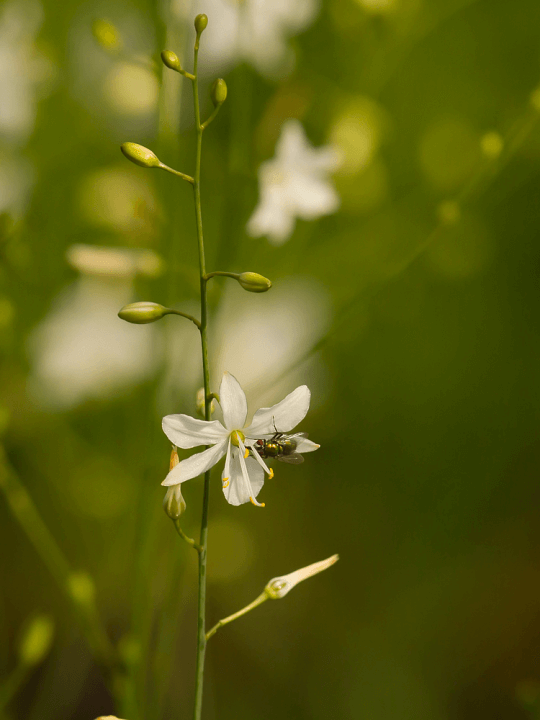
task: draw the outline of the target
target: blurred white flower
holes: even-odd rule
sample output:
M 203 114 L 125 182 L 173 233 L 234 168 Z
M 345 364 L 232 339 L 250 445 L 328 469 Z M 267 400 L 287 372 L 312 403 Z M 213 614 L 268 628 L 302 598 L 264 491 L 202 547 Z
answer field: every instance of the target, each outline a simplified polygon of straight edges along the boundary
M 255 499 L 263 487 L 265 472 L 271 479 L 274 473 L 263 460 L 260 442 L 277 436 L 277 426 L 280 434 L 287 433 L 297 425 L 306 415 L 310 405 L 310 392 L 306 385 L 298 387 L 279 403 L 269 408 L 261 408 L 256 412 L 250 425 L 245 427 L 247 412 L 247 399 L 239 383 L 231 374 L 226 372 L 223 376 L 219 389 L 220 403 L 223 413 L 223 425 L 219 420 L 209 421 L 196 419 L 184 414 L 170 415 L 163 418 L 163 429 L 168 439 L 176 446 L 187 449 L 203 445 L 210 446 L 205 450 L 195 454 L 173 466 L 162 484 L 166 486 L 174 486 L 201 475 L 226 456 L 222 479 L 222 486 L 225 497 L 230 504 L 237 505 L 249 502 L 260 507 L 265 506 Z M 295 455 L 315 451 L 319 446 L 303 436 L 296 436 L 290 451 Z
M 333 185 L 328 179 L 328 175 L 339 167 L 339 155 L 331 146 L 315 148 L 309 143 L 302 125 L 299 121 L 290 119 L 283 124 L 281 135 L 277 144 L 275 157 L 263 163 L 259 169 L 260 200 L 247 225 L 247 232 L 254 237 L 266 235 L 272 243 L 279 245 L 286 241 L 294 229 L 296 218 L 311 220 L 335 212 L 339 206 L 339 197 Z
M 38 92 L 45 81 L 50 78 L 52 67 L 50 61 L 36 49 L 35 40 L 41 24 L 43 15 L 41 5 L 33 0 L 13 0 L 4 4 L 0 12 L 0 118 L 0 133 L 8 137 L 10 141 L 25 142 L 33 130 L 36 114 L 36 107 L 39 97 Z
M 204 12 L 208 15 L 209 22 L 204 34 L 201 46 L 204 50 L 201 68 L 205 74 L 214 74 L 219 71 L 226 69 L 243 60 L 250 63 L 260 72 L 267 75 L 273 75 L 292 66 L 295 57 L 288 43 L 288 38 L 297 34 L 306 28 L 315 18 L 319 9 L 319 0 L 195 0 L 191 3 L 184 0 L 173 0 L 173 11 L 180 16 L 182 20 L 191 23 L 196 14 Z
M 159 357 L 157 346 L 158 336 L 153 325 L 134 328 L 117 317 L 118 310 L 133 298 L 133 279 L 137 273 L 154 276 L 159 268 L 159 260 L 154 253 L 118 248 L 101 248 L 81 245 L 72 247 L 68 253 L 68 260 L 83 274 L 55 302 L 51 311 L 33 333 L 30 340 L 30 350 L 33 360 L 33 367 L 29 381 L 30 392 L 46 405 L 59 408 L 74 406 L 89 398 L 102 398 L 110 396 L 119 389 L 141 380 L 152 372 Z

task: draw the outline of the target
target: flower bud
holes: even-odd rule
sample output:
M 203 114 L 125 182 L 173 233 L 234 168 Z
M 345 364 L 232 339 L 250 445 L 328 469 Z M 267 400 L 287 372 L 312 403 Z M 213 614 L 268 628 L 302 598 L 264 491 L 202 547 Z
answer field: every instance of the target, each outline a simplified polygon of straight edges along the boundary
M 30 666 L 37 665 L 45 657 L 49 650 L 53 639 L 54 631 L 54 621 L 47 615 L 40 615 L 35 617 L 27 628 L 21 640 L 18 652 L 20 661 L 23 665 Z
M 206 14 L 198 14 L 195 19 L 194 24 L 197 34 L 200 35 L 204 31 L 208 24 L 208 18 Z
M 338 561 L 339 555 L 336 554 L 325 560 L 317 562 L 296 571 L 285 576 L 274 578 L 265 586 L 265 593 L 272 599 L 281 599 L 298 583 L 328 568 Z
M 92 579 L 85 571 L 79 571 L 71 574 L 68 579 L 68 590 L 74 601 L 81 605 L 89 605 L 94 602 L 95 594 L 95 587 Z
M 172 51 L 165 50 L 161 52 L 161 58 L 164 65 L 170 69 L 178 72 L 182 72 L 182 70 L 178 56 Z
M 136 143 L 126 142 L 121 145 L 121 150 L 125 157 L 134 163 L 142 167 L 151 168 L 161 166 L 161 162 L 153 152 L 147 148 Z
M 116 50 L 120 48 L 122 44 L 121 38 L 117 29 L 113 24 L 103 19 L 96 19 L 92 25 L 92 33 L 97 43 L 106 50 Z
M 164 510 L 168 517 L 174 520 L 178 519 L 183 514 L 186 509 L 186 504 L 181 491 L 181 484 L 179 483 L 168 488 L 164 498 L 163 505 Z M 174 445 L 171 452 L 169 472 L 179 463 L 179 459 L 176 447 Z
M 153 322 L 160 319 L 165 315 L 169 313 L 169 309 L 157 303 L 143 301 L 126 305 L 117 313 L 121 319 L 134 324 L 145 324 Z
M 221 78 L 217 78 L 214 82 L 211 88 L 210 94 L 213 105 L 217 107 L 224 103 L 227 97 L 227 86 L 225 80 Z
M 205 418 L 205 391 L 203 386 L 197 391 L 196 400 L 196 410 L 200 417 Z M 210 405 L 210 414 L 212 415 L 215 411 L 215 402 L 212 398 Z
M 251 272 L 243 272 L 237 278 L 239 283 L 246 291 L 260 293 L 268 291 L 272 285 L 271 281 L 257 273 Z

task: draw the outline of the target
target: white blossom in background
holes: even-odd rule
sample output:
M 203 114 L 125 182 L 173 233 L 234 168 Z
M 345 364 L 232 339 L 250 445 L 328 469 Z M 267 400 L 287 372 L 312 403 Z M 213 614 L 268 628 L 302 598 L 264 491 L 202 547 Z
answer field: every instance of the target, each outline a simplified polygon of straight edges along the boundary
M 257 440 L 273 438 L 277 427 L 281 433 L 287 433 L 306 417 L 310 402 L 310 392 L 306 385 L 298 387 L 279 403 L 269 408 L 261 408 L 256 412 L 250 425 L 245 427 L 247 412 L 247 399 L 239 383 L 231 374 L 225 372 L 219 388 L 220 405 L 223 412 L 223 425 L 219 420 L 210 421 L 200 420 L 183 414 L 169 415 L 163 418 L 163 429 L 168 439 L 175 445 L 184 449 L 189 449 L 203 445 L 210 446 L 205 450 L 195 454 L 173 466 L 162 485 L 174 486 L 201 475 L 226 456 L 222 477 L 222 487 L 226 500 L 233 505 L 240 505 L 251 501 L 253 505 L 264 506 L 255 499 L 264 485 L 265 473 L 272 479 L 274 473 L 267 466 L 257 449 Z M 320 446 L 304 437 L 298 437 L 295 453 L 300 454 L 316 450 Z
M 260 200 L 247 224 L 247 232 L 254 237 L 266 235 L 272 244 L 280 245 L 288 239 L 294 230 L 296 219 L 311 220 L 333 213 L 338 209 L 340 202 L 338 195 L 328 175 L 339 168 L 339 154 L 331 145 L 315 148 L 309 143 L 302 125 L 298 120 L 291 119 L 284 123 L 276 148 L 275 157 L 263 163 L 259 169 L 259 182 Z
M 150 251 L 75 245 L 68 252 L 68 262 L 82 274 L 56 300 L 50 312 L 34 331 L 30 339 L 30 353 L 32 360 L 32 369 L 29 380 L 29 393 L 44 405 L 54 408 L 65 408 L 75 406 L 88 399 L 111 397 L 117 391 L 143 379 L 153 371 L 159 356 L 158 334 L 154 326 L 134 327 L 121 321 L 117 315 L 119 308 L 133 300 L 133 281 L 137 274 L 154 276 L 160 273 L 160 259 Z
M 314 20 L 319 10 L 320 0 L 195 0 L 191 2 L 184 0 L 173 0 L 173 12 L 191 26 L 194 18 L 199 12 L 207 14 L 209 21 L 203 37 L 204 57 L 201 67 L 202 73 L 211 74 L 225 70 L 242 61 L 248 62 L 263 74 L 272 76 L 293 67 L 294 55 L 288 43 L 289 38 L 306 29 Z
M 35 43 L 43 18 L 42 5 L 32 0 L 11 0 L 0 8 L 0 134 L 16 142 L 25 142 L 33 131 L 36 115 L 37 103 L 44 88 L 44 84 L 51 78 L 52 66 L 50 62 L 36 47 Z

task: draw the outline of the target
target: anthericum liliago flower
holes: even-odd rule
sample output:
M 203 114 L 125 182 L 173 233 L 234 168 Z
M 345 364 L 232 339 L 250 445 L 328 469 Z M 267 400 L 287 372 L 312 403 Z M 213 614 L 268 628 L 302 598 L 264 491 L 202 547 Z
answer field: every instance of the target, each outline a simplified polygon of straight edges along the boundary
M 256 412 L 250 425 L 244 428 L 247 415 L 247 402 L 245 394 L 237 380 L 226 371 L 221 382 L 219 393 L 220 403 L 223 413 L 223 424 L 217 420 L 211 421 L 199 420 L 183 414 L 164 416 L 162 426 L 166 435 L 173 444 L 184 449 L 189 449 L 197 446 L 208 445 L 207 449 L 184 460 L 171 469 L 162 485 L 173 486 L 205 473 L 226 455 L 225 465 L 222 475 L 222 486 L 225 497 L 230 504 L 239 505 L 250 501 L 260 507 L 265 505 L 255 500 L 263 486 L 266 473 L 271 478 L 273 474 L 264 461 L 263 443 L 282 433 L 289 433 L 305 416 L 309 408 L 310 392 L 306 385 L 298 387 L 279 403 L 269 408 L 261 408 Z M 294 454 L 298 455 L 316 450 L 319 445 L 302 436 L 294 436 Z

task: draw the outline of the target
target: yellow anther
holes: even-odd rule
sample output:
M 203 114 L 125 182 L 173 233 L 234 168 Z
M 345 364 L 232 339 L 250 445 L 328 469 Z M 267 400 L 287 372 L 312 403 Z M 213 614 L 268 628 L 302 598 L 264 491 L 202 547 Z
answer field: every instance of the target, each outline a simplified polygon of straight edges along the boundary
M 249 449 L 246 448 L 244 455 L 244 459 L 247 459 L 249 455 Z
M 260 504 L 255 502 L 254 498 L 250 496 L 250 500 L 253 505 L 257 507 L 265 507 L 265 503 L 260 503 Z
M 227 488 L 229 486 L 230 482 L 229 478 L 225 478 L 223 479 L 223 483 L 222 485 L 223 489 Z
M 272 479 L 274 476 L 274 472 L 272 468 L 270 468 L 269 471 L 269 479 Z

